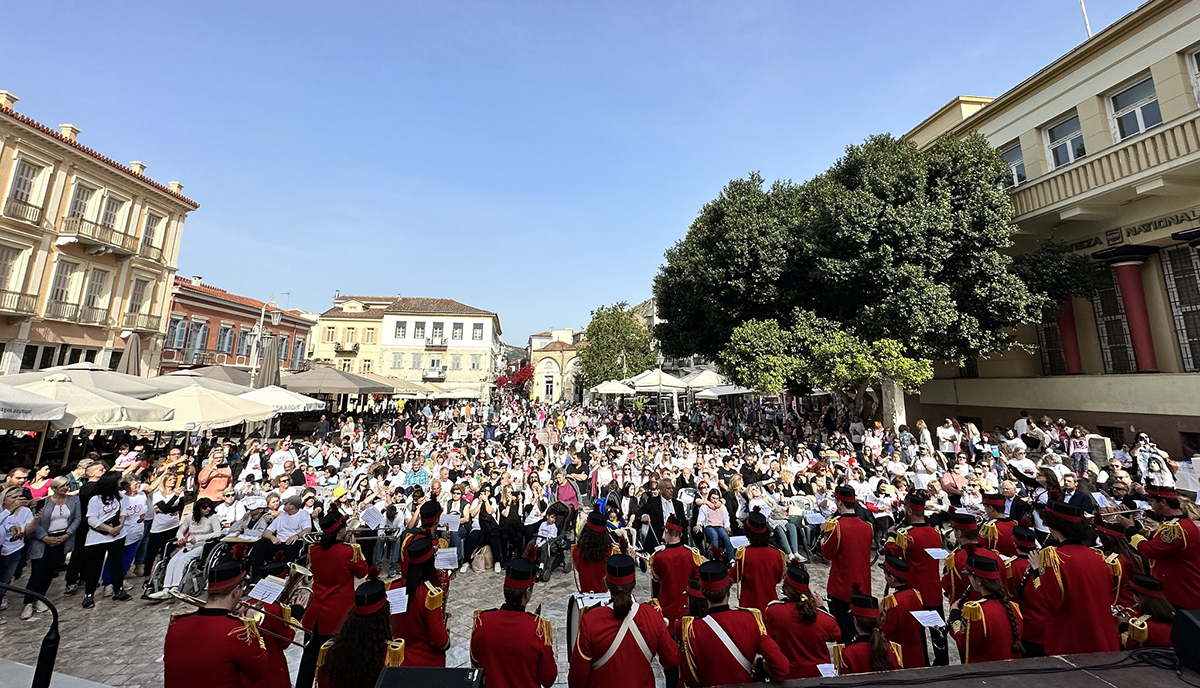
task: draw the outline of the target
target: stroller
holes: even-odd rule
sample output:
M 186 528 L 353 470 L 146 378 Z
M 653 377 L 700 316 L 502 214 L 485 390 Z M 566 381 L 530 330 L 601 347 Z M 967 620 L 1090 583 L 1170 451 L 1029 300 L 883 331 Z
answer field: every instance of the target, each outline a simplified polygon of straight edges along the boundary
M 556 501 L 546 509 L 547 516 L 553 516 L 555 531 L 552 536 L 544 522 L 535 538 L 538 546 L 539 581 L 548 582 L 554 570 L 560 566 L 568 573 L 572 571 L 572 562 L 570 550 L 575 538 L 575 522 L 577 518 L 577 509 L 561 501 Z

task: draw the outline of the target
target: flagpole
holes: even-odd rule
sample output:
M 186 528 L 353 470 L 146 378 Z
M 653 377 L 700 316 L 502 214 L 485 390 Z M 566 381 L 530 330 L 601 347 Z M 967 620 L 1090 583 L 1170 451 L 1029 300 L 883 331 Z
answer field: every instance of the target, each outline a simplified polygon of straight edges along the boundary
M 1092 37 L 1092 32 L 1085 5 L 1084 0 L 1079 0 L 1080 5 L 1085 25 L 1086 32 L 1089 39 Z

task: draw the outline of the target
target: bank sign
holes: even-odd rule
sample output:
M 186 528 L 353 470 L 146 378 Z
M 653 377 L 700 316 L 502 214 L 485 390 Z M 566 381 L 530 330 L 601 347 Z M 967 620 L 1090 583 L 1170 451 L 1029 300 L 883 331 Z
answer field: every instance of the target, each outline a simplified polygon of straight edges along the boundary
M 1123 244 L 1145 234 L 1152 233 L 1163 233 L 1167 230 L 1173 232 L 1200 226 L 1200 206 L 1190 209 L 1167 215 L 1132 225 L 1110 230 L 1069 243 L 1070 250 L 1074 252 L 1091 250 Z

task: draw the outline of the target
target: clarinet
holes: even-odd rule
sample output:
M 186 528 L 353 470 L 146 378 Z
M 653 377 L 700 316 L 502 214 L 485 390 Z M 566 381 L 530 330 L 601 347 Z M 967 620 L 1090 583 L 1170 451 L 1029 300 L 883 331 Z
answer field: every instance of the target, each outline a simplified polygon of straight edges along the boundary
M 970 584 L 967 583 L 963 593 L 954 605 L 951 606 L 949 611 L 947 614 L 947 619 L 942 627 L 943 633 L 949 634 L 952 623 L 951 618 L 955 609 L 958 608 L 961 616 L 961 607 L 968 599 L 972 591 Z

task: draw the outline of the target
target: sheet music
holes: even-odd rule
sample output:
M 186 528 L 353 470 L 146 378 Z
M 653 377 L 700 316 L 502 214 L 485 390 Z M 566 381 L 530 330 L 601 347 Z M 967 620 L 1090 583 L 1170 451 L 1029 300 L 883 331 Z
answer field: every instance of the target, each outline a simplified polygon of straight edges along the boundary
M 455 547 L 450 547 L 442 549 L 438 549 L 435 556 L 434 564 L 435 568 L 448 570 L 457 569 L 459 565 L 457 551 Z
M 407 610 L 408 604 L 408 595 L 405 587 L 400 587 L 386 591 L 386 595 L 390 606 L 390 610 L 392 615 L 403 613 Z
M 929 610 L 922 610 L 920 611 L 911 611 L 910 614 L 924 627 L 931 628 L 942 627 L 945 623 L 938 612 Z
M 748 546 L 749 544 L 749 538 L 745 536 L 736 536 L 730 538 L 730 542 L 734 549 L 741 547 Z
M 249 593 L 249 597 L 256 599 L 265 603 L 271 603 L 276 602 L 283 590 L 283 586 L 267 578 L 262 578 Z
M 381 512 L 375 506 L 371 506 L 363 510 L 360 516 L 360 521 L 363 526 L 376 530 L 381 526 L 383 526 L 386 522 Z
M 447 528 L 452 532 L 457 532 L 460 526 L 461 520 L 461 515 L 452 513 L 442 513 L 439 519 L 439 526 Z
M 950 554 L 947 550 L 940 548 L 926 548 L 925 552 L 932 558 L 939 561 L 944 560 L 950 556 Z
M 818 512 L 810 512 L 805 515 L 805 520 L 808 525 L 823 525 L 827 520 L 824 515 Z
M 822 677 L 832 677 L 837 676 L 836 667 L 831 663 L 825 663 L 816 665 Z

